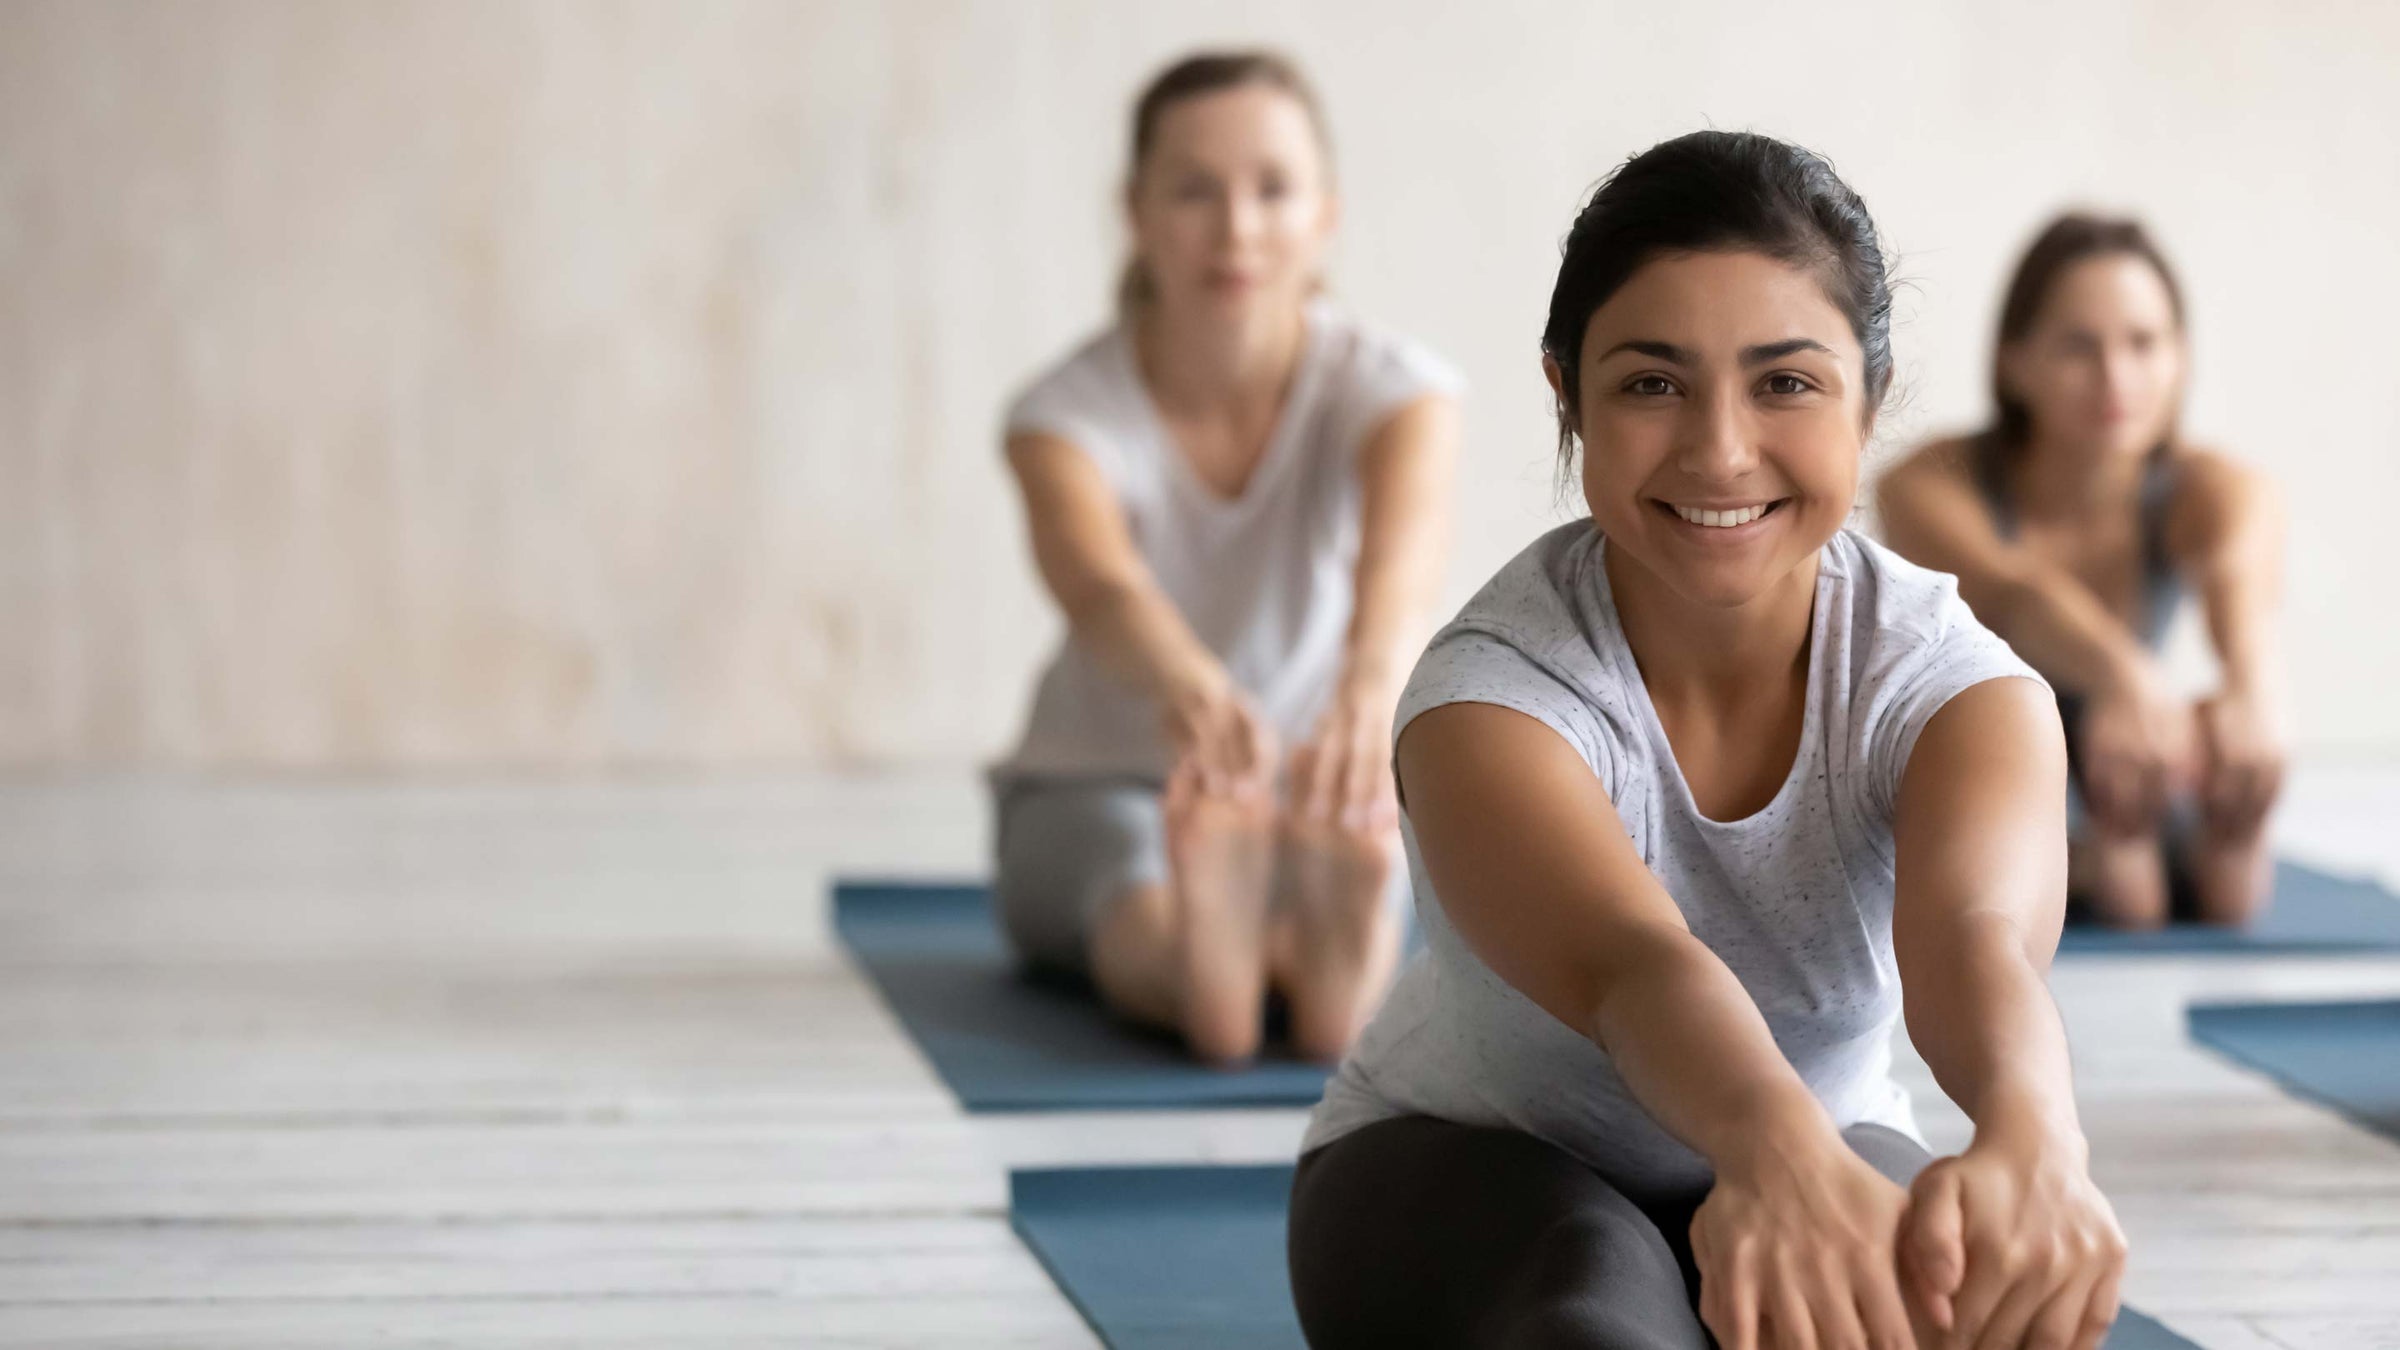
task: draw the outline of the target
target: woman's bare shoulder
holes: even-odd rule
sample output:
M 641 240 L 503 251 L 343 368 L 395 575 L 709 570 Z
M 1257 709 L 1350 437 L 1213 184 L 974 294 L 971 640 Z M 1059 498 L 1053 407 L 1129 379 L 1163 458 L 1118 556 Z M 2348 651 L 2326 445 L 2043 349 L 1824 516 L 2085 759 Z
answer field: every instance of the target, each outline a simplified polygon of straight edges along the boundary
M 1941 438 L 1924 443 L 1909 451 L 1884 471 L 1878 483 L 1878 497 L 1888 504 L 1897 499 L 1905 504 L 1925 489 L 1971 481 L 1974 437 L 1961 435 Z

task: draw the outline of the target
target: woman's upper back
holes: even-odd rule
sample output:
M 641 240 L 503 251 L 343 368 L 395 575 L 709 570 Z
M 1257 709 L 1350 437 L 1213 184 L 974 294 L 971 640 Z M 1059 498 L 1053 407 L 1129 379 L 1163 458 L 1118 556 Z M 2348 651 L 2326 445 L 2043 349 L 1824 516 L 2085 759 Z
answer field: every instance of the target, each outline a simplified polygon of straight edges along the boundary
M 1950 578 L 1917 567 L 1847 530 L 1823 547 L 1812 614 L 1805 721 L 1798 752 L 1782 788 L 1763 809 L 1738 821 L 1711 821 L 1694 805 L 1620 628 L 1602 560 L 1605 540 L 1585 521 L 1546 534 L 1499 573 L 1434 640 L 1413 674 L 1395 720 L 1395 734 L 1417 715 L 1456 701 L 1498 704 L 1538 720 L 1566 739 L 1602 783 L 1624 828 L 1693 931 L 1742 981 L 1787 1056 L 1839 1121 L 1875 1120 L 1910 1129 L 1905 1100 L 1888 1081 L 1886 1043 L 1900 1004 L 1889 935 L 1894 871 L 1890 825 L 1899 781 L 1918 732 L 1951 697 L 1978 682 L 2033 673 L 1966 611 Z M 1599 1048 L 1498 979 L 1449 925 L 1410 832 L 1410 857 L 1428 949 L 1407 971 L 1329 1095 L 1309 1138 L 1312 1147 L 1384 1115 L 1410 1111 L 1528 1130 L 1560 1144 L 1628 1185 L 1668 1187 L 1691 1180 L 1697 1160 L 1635 1105 Z

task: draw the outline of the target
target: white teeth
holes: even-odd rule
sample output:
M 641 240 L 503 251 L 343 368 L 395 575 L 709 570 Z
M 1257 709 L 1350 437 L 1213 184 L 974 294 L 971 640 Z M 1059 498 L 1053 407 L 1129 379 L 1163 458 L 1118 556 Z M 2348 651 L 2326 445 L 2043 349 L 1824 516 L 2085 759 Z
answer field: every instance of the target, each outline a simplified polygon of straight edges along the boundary
M 1746 524 L 1765 514 L 1769 506 L 1763 503 L 1730 511 L 1699 510 L 1678 506 L 1672 507 L 1679 516 L 1689 522 L 1707 527 L 1724 528 Z

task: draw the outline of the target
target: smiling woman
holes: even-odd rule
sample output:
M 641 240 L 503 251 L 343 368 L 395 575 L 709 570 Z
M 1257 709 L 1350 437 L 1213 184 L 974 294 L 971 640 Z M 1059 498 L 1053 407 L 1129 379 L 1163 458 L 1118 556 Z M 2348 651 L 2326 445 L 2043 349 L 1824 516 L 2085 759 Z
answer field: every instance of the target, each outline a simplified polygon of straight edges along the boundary
M 1566 465 L 1579 450 L 1588 518 L 1546 534 L 1497 575 L 1425 650 L 1394 718 L 1405 835 L 1425 941 L 1314 1114 L 1295 1183 L 1289 1244 L 1295 1293 L 1312 1345 L 1722 1347 L 2093 1346 L 2113 1318 L 2124 1242 L 2085 1165 L 2062 1032 L 2042 985 L 2064 904 L 2064 759 L 2056 713 L 2038 676 L 1971 616 L 1948 577 L 1917 568 L 1848 529 L 1862 452 L 1891 375 L 1888 284 L 1874 226 L 1858 196 L 1817 155 L 1766 137 L 1704 131 L 1637 155 L 1600 186 L 1568 235 L 1542 347 Z M 1888 1066 L 1893 1022 L 1905 1013 L 1915 1045 L 1978 1130 L 1965 1154 L 1930 1160 Z

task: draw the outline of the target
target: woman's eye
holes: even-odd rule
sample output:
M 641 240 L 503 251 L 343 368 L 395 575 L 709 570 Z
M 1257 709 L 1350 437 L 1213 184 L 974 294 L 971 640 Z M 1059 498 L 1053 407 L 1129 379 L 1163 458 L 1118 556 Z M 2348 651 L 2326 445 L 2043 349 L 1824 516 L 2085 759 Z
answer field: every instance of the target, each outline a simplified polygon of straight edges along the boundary
M 1259 188 L 1260 196 L 1269 201 L 1281 200 L 1287 193 L 1287 184 L 1280 177 L 1268 177 L 1262 181 Z
M 1643 396 L 1661 396 L 1672 393 L 1674 388 L 1671 382 L 1661 375 L 1645 375 L 1636 377 L 1625 385 L 1626 392 Z
M 1768 376 L 1764 384 L 1765 392 L 1774 396 L 1795 396 L 1809 392 L 1812 387 L 1803 377 L 1785 373 Z

